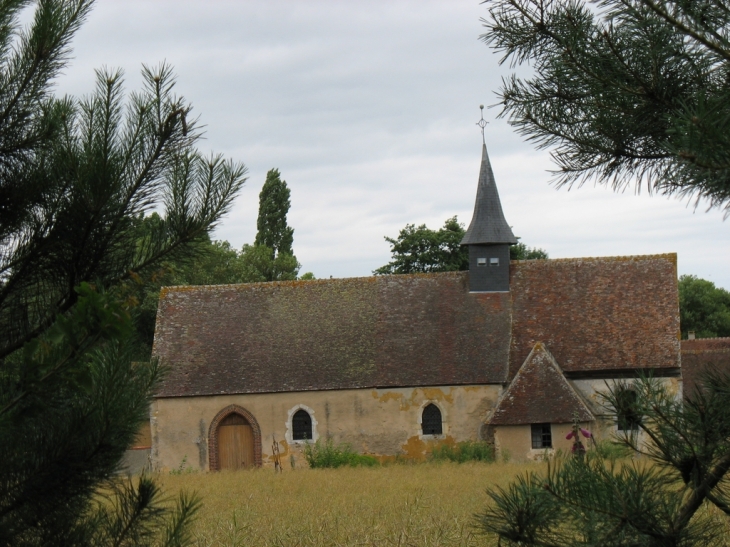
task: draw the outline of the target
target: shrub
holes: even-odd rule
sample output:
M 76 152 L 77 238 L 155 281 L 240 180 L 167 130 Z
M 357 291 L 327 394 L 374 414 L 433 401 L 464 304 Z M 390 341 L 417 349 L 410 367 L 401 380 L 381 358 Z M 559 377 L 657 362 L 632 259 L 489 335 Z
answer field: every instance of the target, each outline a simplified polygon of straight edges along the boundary
M 489 443 L 481 441 L 464 441 L 453 445 L 444 444 L 433 448 L 429 456 L 432 461 L 451 461 L 461 463 L 471 461 L 494 462 L 495 458 L 494 446 Z
M 306 460 L 310 468 L 336 468 L 344 466 L 356 467 L 357 466 L 375 466 L 380 464 L 375 457 L 356 453 L 349 444 L 345 443 L 335 444 L 331 438 L 325 441 L 318 440 L 314 443 L 309 443 L 305 445 L 304 454 Z
M 608 440 L 603 440 L 598 442 L 597 441 L 595 450 L 600 457 L 613 461 L 619 459 L 628 458 L 632 456 L 633 452 L 623 444 Z

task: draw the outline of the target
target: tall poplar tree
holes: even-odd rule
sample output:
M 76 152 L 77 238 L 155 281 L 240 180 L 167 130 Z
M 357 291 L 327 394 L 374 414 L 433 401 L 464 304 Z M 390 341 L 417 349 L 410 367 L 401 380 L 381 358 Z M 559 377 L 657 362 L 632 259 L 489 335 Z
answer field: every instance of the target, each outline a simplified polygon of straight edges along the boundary
M 300 266 L 292 251 L 294 229 L 287 225 L 287 215 L 291 204 L 290 199 L 290 191 L 285 181 L 281 179 L 279 170 L 275 168 L 268 171 L 265 182 L 259 196 L 259 211 L 257 221 L 257 233 L 253 247 L 249 245 L 244 246 L 241 256 L 245 264 L 247 278 L 253 281 L 291 280 L 296 279 Z
M 292 245 L 294 229 L 287 225 L 287 215 L 290 208 L 290 191 L 285 181 L 281 179 L 279 170 L 275 168 L 268 171 L 265 182 L 259 196 L 259 209 L 257 221 L 257 233 L 254 245 L 268 247 L 272 253 L 272 259 L 279 254 L 293 255 Z
M 174 89 L 175 80 L 169 66 L 143 67 L 143 88 L 126 98 L 121 71 L 98 70 L 95 90 L 86 98 L 54 97 L 51 86 L 70 58 L 70 41 L 91 9 L 91 0 L 6 0 L 0 7 L 0 545 L 185 545 L 190 539 L 188 523 L 198 504 L 185 494 L 171 510 L 152 478 L 144 477 L 132 483 L 119 478 L 120 461 L 148 414 L 150 398 L 161 376 L 158 363 L 133 362 L 132 332 L 134 299 L 125 298 L 125 285 L 145 282 L 163 260 L 192 258 L 197 245 L 228 210 L 245 179 L 246 167 L 218 156 L 203 157 L 195 147 L 200 135 L 191 107 Z M 153 227 L 140 221 L 152 208 L 161 212 Z M 21 26 L 29 8 L 34 10 L 27 28 Z

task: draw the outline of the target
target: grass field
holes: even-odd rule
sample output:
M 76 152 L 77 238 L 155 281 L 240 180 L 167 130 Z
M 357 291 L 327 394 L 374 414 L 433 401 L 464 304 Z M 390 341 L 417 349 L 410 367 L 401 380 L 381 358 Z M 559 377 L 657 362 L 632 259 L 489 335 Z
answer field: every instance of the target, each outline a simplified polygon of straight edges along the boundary
M 162 482 L 168 494 L 173 494 L 182 488 L 197 491 L 204 503 L 195 525 L 195 535 L 198 546 L 376 546 L 483 546 L 496 544 L 495 539 L 486 537 L 475 528 L 474 514 L 482 510 L 487 503 L 486 488 L 493 485 L 505 485 L 517 474 L 528 469 L 539 469 L 539 464 L 427 463 L 416 465 L 394 465 L 372 468 L 306 469 L 287 470 L 279 475 L 268 469 L 233 472 L 199 473 L 163 476 Z

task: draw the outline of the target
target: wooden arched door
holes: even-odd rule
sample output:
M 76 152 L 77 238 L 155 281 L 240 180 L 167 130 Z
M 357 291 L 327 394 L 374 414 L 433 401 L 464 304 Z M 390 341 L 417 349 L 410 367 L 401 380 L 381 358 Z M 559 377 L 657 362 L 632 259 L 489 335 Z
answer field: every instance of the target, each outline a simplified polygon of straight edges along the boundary
M 231 469 L 250 468 L 256 465 L 254 454 L 255 443 L 253 429 L 250 423 L 241 415 L 237 413 L 231 413 L 222 420 L 218 426 L 217 434 L 218 446 L 218 469 Z

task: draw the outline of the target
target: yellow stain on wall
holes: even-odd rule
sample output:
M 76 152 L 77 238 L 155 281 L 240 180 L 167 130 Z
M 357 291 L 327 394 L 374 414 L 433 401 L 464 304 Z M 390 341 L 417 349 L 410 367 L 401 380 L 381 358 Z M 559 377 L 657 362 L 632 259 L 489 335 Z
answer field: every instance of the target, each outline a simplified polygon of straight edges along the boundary
M 377 390 L 372 390 L 371 393 L 372 397 L 380 401 L 385 403 L 391 400 L 402 402 L 401 401 L 403 398 L 403 394 L 395 392 L 387 392 L 379 396 Z
M 425 460 L 429 453 L 432 449 L 444 445 L 455 446 L 457 441 L 451 436 L 447 436 L 442 439 L 430 441 L 425 441 L 417 436 L 412 436 L 401 447 L 405 454 L 402 456 L 407 459 L 411 459 L 421 461 Z
M 403 393 L 395 392 L 386 392 L 381 395 L 379 395 L 377 390 L 371 390 L 372 397 L 383 403 L 390 401 L 395 401 L 399 402 L 401 411 L 409 410 L 413 406 L 421 406 L 426 401 L 432 401 L 447 402 L 453 405 L 453 388 L 449 388 L 446 394 L 442 388 L 416 388 L 411 391 L 410 397 L 406 398 Z M 473 387 L 472 390 L 477 391 L 480 387 Z
M 420 460 L 424 460 L 426 456 L 426 443 L 417 436 L 411 436 L 405 444 L 402 445 L 402 449 L 405 453 L 405 457 L 409 459 Z

